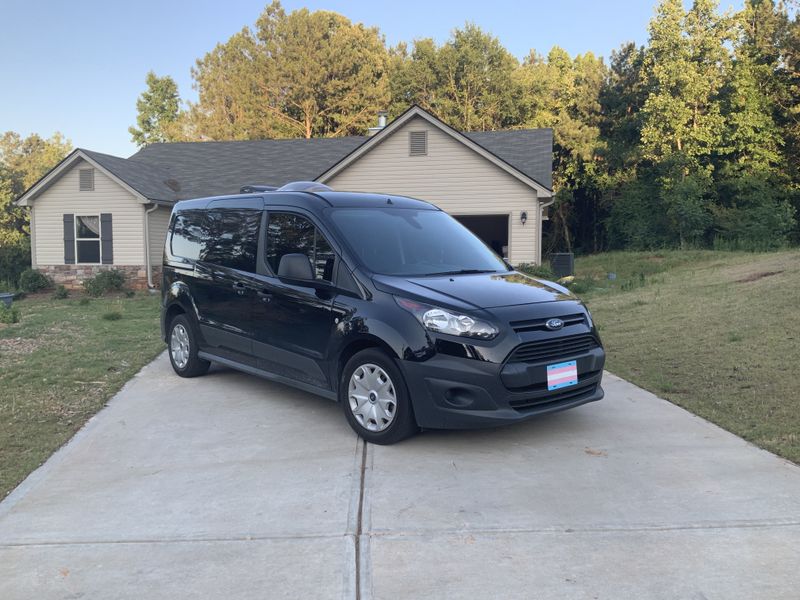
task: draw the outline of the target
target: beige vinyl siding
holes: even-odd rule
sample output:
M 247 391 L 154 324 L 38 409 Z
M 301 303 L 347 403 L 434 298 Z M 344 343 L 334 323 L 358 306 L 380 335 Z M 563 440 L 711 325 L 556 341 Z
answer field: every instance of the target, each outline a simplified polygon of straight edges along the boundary
M 163 255 L 167 230 L 171 213 L 171 208 L 159 207 L 158 209 L 149 214 L 150 255 L 151 265 L 161 265 L 163 260 Z
M 79 191 L 79 169 L 92 167 L 85 161 L 80 161 L 58 179 L 55 183 L 32 202 L 35 219 L 33 240 L 35 245 L 34 254 L 37 265 L 64 265 L 63 215 L 70 213 L 77 215 L 98 215 L 102 213 L 111 213 L 113 226 L 113 263 L 117 265 L 145 265 L 143 222 L 144 207 L 137 198 L 111 179 L 99 169 L 95 169 L 94 191 Z
M 420 118 L 414 118 L 325 183 L 336 190 L 347 191 L 380 192 L 411 196 L 429 201 L 453 215 L 510 214 L 509 259 L 511 263 L 539 262 L 538 221 L 539 211 L 536 191 L 428 122 Z M 427 156 L 409 156 L 409 131 L 427 131 Z M 523 211 L 527 212 L 527 223 L 523 226 L 519 217 Z

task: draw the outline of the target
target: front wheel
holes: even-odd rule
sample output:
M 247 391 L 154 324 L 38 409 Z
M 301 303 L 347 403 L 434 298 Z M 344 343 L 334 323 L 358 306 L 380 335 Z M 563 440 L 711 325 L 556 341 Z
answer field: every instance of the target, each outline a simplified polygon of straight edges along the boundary
M 170 361 L 175 372 L 182 377 L 195 377 L 205 374 L 210 366 L 210 362 L 199 358 L 197 339 L 191 323 L 185 315 L 178 315 L 170 322 L 168 339 Z
M 356 354 L 348 361 L 343 370 L 339 388 L 339 396 L 347 420 L 356 433 L 369 442 L 384 445 L 395 443 L 413 435 L 418 431 L 411 402 L 403 376 L 391 358 L 379 349 L 367 349 Z

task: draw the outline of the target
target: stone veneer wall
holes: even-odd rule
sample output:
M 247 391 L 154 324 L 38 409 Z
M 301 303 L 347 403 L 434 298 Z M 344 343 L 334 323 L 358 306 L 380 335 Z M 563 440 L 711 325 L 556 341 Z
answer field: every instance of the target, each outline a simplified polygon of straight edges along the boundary
M 127 288 L 137 290 L 143 290 L 147 288 L 147 277 L 145 266 L 101 265 L 40 265 L 36 269 L 50 277 L 56 285 L 63 285 L 68 289 L 74 290 L 82 289 L 82 282 L 102 271 L 114 269 L 121 271 L 125 274 Z M 154 287 L 160 287 L 161 279 L 161 266 L 152 266 L 152 276 Z

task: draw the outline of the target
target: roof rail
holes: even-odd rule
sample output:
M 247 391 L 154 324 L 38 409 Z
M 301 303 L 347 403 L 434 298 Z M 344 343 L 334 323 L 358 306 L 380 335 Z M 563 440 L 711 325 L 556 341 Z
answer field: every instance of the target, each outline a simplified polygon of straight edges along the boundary
M 259 185 L 245 185 L 240 188 L 240 193 L 244 194 L 247 193 L 264 192 L 277 190 L 277 186 Z
M 328 186 L 318 182 L 312 181 L 296 181 L 285 184 L 276 191 L 299 191 L 314 192 L 333 191 L 333 189 Z

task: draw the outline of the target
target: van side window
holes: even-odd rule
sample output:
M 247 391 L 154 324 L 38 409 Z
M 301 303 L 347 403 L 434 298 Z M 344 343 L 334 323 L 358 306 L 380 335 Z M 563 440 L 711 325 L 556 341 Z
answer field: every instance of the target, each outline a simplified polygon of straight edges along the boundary
M 273 272 L 277 273 L 281 258 L 286 254 L 299 253 L 305 254 L 311 262 L 315 272 L 316 278 L 330 282 L 333 278 L 333 268 L 335 261 L 335 253 L 328 242 L 311 221 L 300 215 L 289 213 L 280 213 L 270 212 L 269 217 L 267 247 L 267 261 Z
M 200 254 L 200 260 L 229 268 L 255 273 L 259 231 L 262 212 L 258 210 L 238 209 L 214 209 L 206 212 L 205 225 L 206 232 L 203 249 Z
M 170 248 L 173 255 L 179 257 L 194 260 L 198 260 L 203 247 L 203 241 L 206 235 L 204 223 L 204 211 L 194 210 L 190 210 L 177 213 L 173 229 Z

